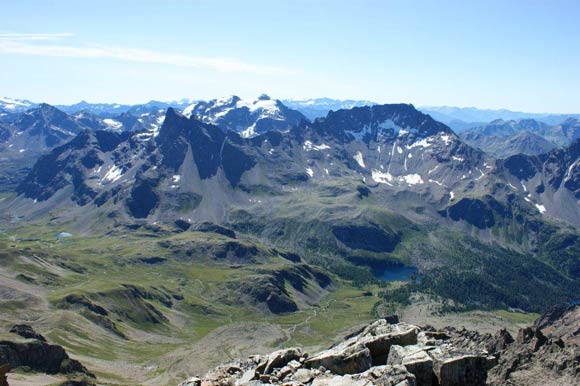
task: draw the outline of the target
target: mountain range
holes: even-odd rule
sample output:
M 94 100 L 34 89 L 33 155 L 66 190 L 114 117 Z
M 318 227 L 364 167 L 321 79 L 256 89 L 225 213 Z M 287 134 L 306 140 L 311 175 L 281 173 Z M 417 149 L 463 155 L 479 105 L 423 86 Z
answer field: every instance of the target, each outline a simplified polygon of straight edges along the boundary
M 580 288 L 580 142 L 573 117 L 556 126 L 534 120 L 491 122 L 458 135 L 452 128 L 408 104 L 373 105 L 338 108 L 314 119 L 265 95 L 250 102 L 234 97 L 164 107 L 157 103 L 112 111 L 83 104 L 81 111 L 65 111 L 43 103 L 5 114 L 0 125 L 0 215 L 4 224 L 0 234 L 0 287 L 12 297 L 1 304 L 11 312 L 3 324 L 36 318 L 39 332 L 62 345 L 110 384 L 167 384 L 205 367 L 183 362 L 183 347 L 209 366 L 207 343 L 236 348 L 255 345 L 257 320 L 268 332 L 267 347 L 284 342 L 328 342 L 340 331 L 400 307 L 416 307 L 423 302 L 438 313 L 505 315 L 521 318 L 557 303 L 577 301 Z M 104 367 L 130 369 L 131 375 L 118 369 L 110 377 Z M 383 278 L 402 272 L 395 284 Z
M 531 119 L 543 122 L 549 125 L 555 125 L 563 122 L 569 118 L 580 118 L 580 114 L 550 114 L 518 112 L 505 109 L 480 109 L 473 107 L 426 106 L 419 108 L 424 112 L 431 115 L 435 119 L 448 125 L 458 132 L 459 132 L 497 120 L 503 120 L 514 121 Z
M 378 267 L 404 263 L 418 267 L 427 278 L 433 274 L 431 286 L 447 286 L 455 277 L 442 278 L 434 273 L 449 264 L 447 256 L 421 255 L 447 244 L 445 240 L 468 235 L 475 240 L 536 255 L 535 265 L 549 264 L 540 271 L 553 270 L 553 279 L 529 279 L 542 289 L 546 280 L 560 289 L 543 290 L 542 296 L 574 296 L 563 288 L 575 288 L 580 263 L 572 258 L 547 254 L 542 246 L 556 237 L 571 237 L 569 248 L 575 249 L 580 239 L 557 223 L 580 224 L 578 165 L 578 143 L 540 156 L 516 155 L 500 161 L 464 143 L 450 128 L 415 109 L 412 105 L 378 105 L 339 110 L 310 123 L 298 114 L 272 117 L 272 109 L 280 103 L 263 97 L 249 106 L 260 106 L 253 110 L 237 98 L 193 105 L 181 112 L 168 107 L 161 127 L 134 131 L 87 129 L 62 116 L 72 140 L 42 156 L 15 190 L 17 196 L 2 203 L 3 212 L 31 221 L 53 213 L 62 213 L 63 219 L 100 219 L 74 226 L 89 233 L 108 223 L 131 223 L 180 224 L 187 228 L 208 222 L 245 232 L 303 255 L 315 254 L 329 264 L 339 256 L 347 263 Z M 521 296 L 511 295 L 502 302 L 511 307 L 531 307 Z M 247 129 L 249 123 L 256 127 L 265 120 L 275 124 L 261 134 Z M 408 244 L 422 232 L 439 233 L 412 247 Z M 235 126 L 233 118 L 238 116 L 243 125 Z M 499 288 L 507 284 L 489 278 Z M 292 214 L 284 214 L 288 207 L 295 207 Z M 426 231 L 436 223 L 440 229 Z M 299 117 L 297 125 L 287 120 Z M 55 111 L 42 104 L 41 110 Z
M 532 119 L 512 120 L 508 121 L 496 120 L 484 125 L 468 129 L 460 133 L 461 138 L 472 146 L 477 147 L 496 157 L 503 158 L 518 154 L 539 155 L 547 152 L 557 147 L 567 146 L 580 137 L 580 119 L 570 117 L 558 124 L 551 125 Z

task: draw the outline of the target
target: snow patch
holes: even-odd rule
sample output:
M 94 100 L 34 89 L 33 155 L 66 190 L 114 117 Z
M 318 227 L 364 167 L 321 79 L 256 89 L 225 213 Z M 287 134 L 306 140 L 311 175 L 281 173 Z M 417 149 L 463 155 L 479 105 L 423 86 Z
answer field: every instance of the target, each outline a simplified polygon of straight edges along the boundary
M 248 127 L 247 129 L 240 132 L 240 136 L 243 138 L 249 138 L 255 136 L 255 122 L 254 124 Z
M 113 119 L 108 118 L 104 118 L 106 119 L 103 119 L 103 123 L 110 129 L 115 130 L 121 130 L 122 126 L 123 127 L 122 123 Z
M 313 177 L 314 173 L 313 169 L 309 167 L 307 168 L 306 169 L 306 173 L 311 177 Z
M 393 176 L 388 172 L 382 172 L 378 170 L 372 170 L 371 176 L 374 181 L 378 183 L 380 183 L 387 184 L 392 186 L 391 182 L 393 181 Z
M 408 175 L 402 176 L 403 180 L 408 184 L 410 185 L 423 184 L 424 182 L 420 175 L 418 174 L 410 174 Z
M 326 150 L 332 148 L 328 145 L 324 144 L 319 145 L 315 145 L 310 141 L 305 141 L 303 145 L 303 149 L 306 151 L 310 151 L 314 150 L 315 151 L 319 151 Z
M 400 182 L 405 182 L 410 185 L 423 184 L 424 182 L 422 178 L 419 174 L 412 174 L 406 175 L 399 177 L 395 177 L 388 172 L 382 172 L 378 170 L 374 169 L 371 174 L 372 178 L 375 182 L 380 183 L 386 184 L 392 186 L 392 182 L 396 180 Z
M 406 145 L 407 149 L 411 149 L 417 147 L 422 147 L 427 148 L 431 146 L 431 143 L 429 142 L 429 138 L 425 138 L 410 144 L 412 145 Z
M 451 144 L 452 140 L 450 135 L 442 133 L 440 137 L 442 141 L 443 140 L 445 144 L 446 145 L 447 145 Z
M 362 153 L 359 150 L 353 157 L 357 162 L 362 168 L 366 168 L 363 157 Z
M 546 209 L 544 205 L 539 204 L 535 204 L 536 207 L 541 214 L 544 214 L 546 211 Z
M 103 181 L 112 183 L 117 181 L 118 180 L 122 177 L 122 170 L 115 165 L 113 165 L 107 172 L 103 178 Z
M 438 185 L 443 187 L 447 187 L 446 185 L 439 181 L 431 179 L 429 179 L 427 180 L 431 183 L 434 183 Z

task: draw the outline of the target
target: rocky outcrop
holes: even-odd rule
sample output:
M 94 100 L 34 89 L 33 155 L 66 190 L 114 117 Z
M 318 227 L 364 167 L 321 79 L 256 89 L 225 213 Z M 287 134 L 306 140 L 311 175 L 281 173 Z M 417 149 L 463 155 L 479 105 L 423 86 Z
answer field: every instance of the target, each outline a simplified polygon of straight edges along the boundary
M 94 377 L 80 362 L 74 359 L 70 358 L 65 350 L 62 346 L 47 343 L 45 338 L 41 335 L 35 332 L 30 326 L 24 325 L 16 325 L 10 331 L 28 339 L 17 341 L 0 341 L 0 366 L 8 364 L 11 369 L 22 367 L 27 367 L 33 371 L 49 374 L 78 374 L 92 378 Z
M 263 356 L 253 356 L 246 360 L 219 367 L 200 377 L 193 377 L 181 383 L 180 386 L 272 385 L 295 386 L 387 386 L 483 386 L 580 385 L 580 306 L 556 307 L 537 320 L 534 326 L 521 329 L 515 339 L 503 328 L 493 335 L 451 327 L 437 330 L 430 326 L 420 327 L 401 322 L 395 316 L 375 321 L 327 350 L 311 355 L 298 348 L 288 348 Z
M 490 355 L 488 365 L 490 369 L 487 373 L 487 384 L 497 386 L 509 386 L 580 385 L 580 306 L 559 306 L 549 310 L 536 321 L 533 326 L 520 329 L 515 339 L 504 328 L 493 335 L 449 327 L 444 330 L 448 337 L 448 341 L 452 346 L 461 350 L 468 350 L 479 349 L 484 350 Z
M 501 386 L 514 385 L 576 385 L 580 384 L 580 306 L 572 306 L 568 307 L 556 307 L 550 310 L 536 321 L 534 326 L 521 329 L 516 338 L 498 353 L 498 364 L 489 373 L 490 384 Z
M 450 337 L 442 332 L 424 331 L 419 327 L 405 323 L 399 323 L 397 318 L 389 318 L 375 321 L 355 334 L 347 337 L 344 341 L 324 351 L 311 355 L 298 348 L 284 349 L 265 356 L 253 356 L 246 360 L 219 367 L 202 377 L 194 377 L 184 382 L 180 386 L 256 385 L 265 384 L 296 386 L 304 385 L 321 386 L 325 385 L 364 386 L 376 385 L 409 386 L 481 386 L 485 385 L 489 364 L 495 361 L 483 350 L 471 350 L 455 348 L 449 343 Z
M 14 333 L 26 339 L 35 339 L 42 342 L 46 342 L 46 339 L 41 335 L 36 332 L 31 326 L 24 324 L 17 324 L 19 325 L 14 325 L 10 330 L 11 333 Z

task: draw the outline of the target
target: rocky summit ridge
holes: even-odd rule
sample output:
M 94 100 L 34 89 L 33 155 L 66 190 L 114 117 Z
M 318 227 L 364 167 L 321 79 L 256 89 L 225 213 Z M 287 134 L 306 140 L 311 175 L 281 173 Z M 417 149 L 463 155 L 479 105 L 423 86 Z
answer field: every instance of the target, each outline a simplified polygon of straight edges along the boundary
M 421 327 L 400 321 L 396 315 L 376 320 L 328 349 L 314 354 L 308 353 L 297 347 L 279 350 L 267 355 L 256 355 L 215 368 L 201 377 L 193 377 L 183 382 L 178 386 L 241 386 L 246 385 L 321 386 L 325 385 L 336 386 L 473 386 L 498 385 L 580 385 L 580 306 L 562 306 L 553 308 L 537 320 L 533 326 L 520 329 L 515 339 L 505 328 L 493 335 L 449 327 L 438 330 L 430 326 Z

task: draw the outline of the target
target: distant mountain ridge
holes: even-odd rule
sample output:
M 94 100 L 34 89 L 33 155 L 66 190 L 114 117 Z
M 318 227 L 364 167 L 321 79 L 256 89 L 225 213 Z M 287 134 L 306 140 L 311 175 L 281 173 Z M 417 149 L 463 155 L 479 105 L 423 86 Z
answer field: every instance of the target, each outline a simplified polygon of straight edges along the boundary
M 497 120 L 520 120 L 533 119 L 551 125 L 559 124 L 571 117 L 580 118 L 580 114 L 564 114 L 534 113 L 518 112 L 505 109 L 481 109 L 473 107 L 426 106 L 418 108 L 422 111 L 433 116 L 433 118 L 449 125 L 455 130 L 459 132 Z
M 580 137 L 580 119 L 570 117 L 560 124 L 550 125 L 533 119 L 511 120 L 495 120 L 490 123 L 464 131 L 460 133 L 461 138 L 470 144 L 483 150 L 496 157 L 503 158 L 520 153 L 531 155 L 537 155 L 545 153 L 559 146 L 567 146 Z
M 527 131 L 523 131 L 510 135 L 505 136 L 497 135 L 488 135 L 473 133 L 468 131 L 460 134 L 460 136 L 464 141 L 472 146 L 482 149 L 487 153 L 497 158 L 506 158 L 510 156 L 518 154 L 535 155 L 546 153 L 558 146 L 537 134 Z
M 183 100 L 166 102 L 162 101 L 151 101 L 141 104 L 128 104 L 106 103 L 91 103 L 84 101 L 70 105 L 58 105 L 54 106 L 65 112 L 72 114 L 80 112 L 87 112 L 101 116 L 119 115 L 125 113 L 136 115 L 142 114 L 154 110 L 165 109 L 172 107 L 180 109 L 184 108 L 190 104 L 195 102 L 194 100 L 184 99 Z
M 272 126 L 255 137 L 243 130 L 227 130 L 219 118 L 242 112 L 248 115 L 252 111 L 237 96 L 226 100 L 194 105 L 184 114 L 170 107 L 160 129 L 125 130 L 128 134 L 115 137 L 111 133 L 124 131 L 107 129 L 110 134 L 101 133 L 98 128 L 88 128 L 100 138 L 117 139 L 112 149 L 124 144 L 109 161 L 91 156 L 91 161 L 81 162 L 84 171 L 77 176 L 86 175 L 97 164 L 112 165 L 107 169 L 98 166 L 98 178 L 78 179 L 83 197 L 80 202 L 96 198 L 110 184 L 103 184 L 105 180 L 131 182 L 143 174 L 136 159 L 147 159 L 145 170 L 155 167 L 152 189 L 167 189 L 158 184 L 163 180 L 172 181 L 177 173 L 190 162 L 185 159 L 191 157 L 197 167 L 196 175 L 202 180 L 216 176 L 221 169 L 232 188 L 241 185 L 251 191 L 259 179 L 248 171 L 257 166 L 256 173 L 268 178 L 271 189 L 277 189 L 277 183 L 286 184 L 290 181 L 321 181 L 338 177 L 361 178 L 365 184 L 373 186 L 383 185 L 390 190 L 426 191 L 435 200 L 443 200 L 452 205 L 457 198 L 457 191 L 476 192 L 492 181 L 494 174 L 493 159 L 466 144 L 448 127 L 419 112 L 411 105 L 375 105 L 335 111 L 311 123 L 302 118 L 295 126 L 283 120 L 285 131 Z M 544 128 L 548 125 L 532 121 L 523 121 L 519 123 L 498 121 L 490 126 L 481 128 L 482 132 L 491 135 L 505 126 L 512 130 L 520 141 L 505 141 L 516 145 L 535 147 L 540 139 L 522 129 L 531 127 Z M 41 105 L 44 116 L 61 118 L 61 128 L 52 123 L 47 124 L 47 130 L 57 128 L 53 135 L 56 142 L 59 133 L 69 138 L 87 128 L 54 107 Z M 72 145 L 82 143 L 82 148 L 94 146 L 93 134 L 83 134 L 84 139 L 76 138 Z M 28 197 L 45 200 L 51 196 L 33 194 L 23 184 L 19 191 Z M 278 102 L 264 97 L 252 104 L 278 108 Z M 38 181 L 46 181 L 51 189 L 62 184 L 38 175 Z M 222 126 L 204 123 L 216 118 Z M 184 187 L 185 180 L 178 184 L 169 182 L 170 186 Z M 41 161 L 43 171 L 49 161 L 45 159 Z M 161 166 L 172 169 L 163 175 Z M 551 206 L 551 197 L 546 202 L 541 205 Z M 101 157 L 110 157 L 108 149 Z M 133 160 L 126 164 L 121 163 L 123 159 Z M 264 111 L 260 111 L 256 116 L 263 117 Z M 272 111 L 268 110 L 265 115 L 269 118 Z M 72 181 L 68 176 L 61 181 Z M 57 151 L 70 151 L 65 147 Z M 132 169 L 135 177 L 129 178 Z M 94 185 L 90 180 L 101 181 Z
M 552 125 L 560 124 L 568 118 L 580 118 L 580 113 L 561 114 L 543 113 L 532 113 L 513 111 L 506 109 L 482 109 L 474 107 L 428 106 L 421 106 L 419 110 L 431 115 L 435 119 L 448 125 L 453 129 L 459 132 L 472 127 L 480 126 L 498 119 L 511 120 L 534 119 Z M 139 111 L 172 107 L 181 110 L 193 104 L 204 101 L 200 99 L 183 99 L 176 101 L 151 101 L 142 104 L 92 103 L 84 101 L 69 105 L 56 105 L 54 106 L 67 113 L 75 113 L 86 111 L 98 115 L 104 114 L 108 115 L 129 112 L 137 115 Z M 312 120 L 326 116 L 329 111 L 365 106 L 371 106 L 379 103 L 369 100 L 343 99 L 323 98 L 297 99 L 284 99 L 280 101 L 287 107 L 300 112 L 307 118 Z M 6 98 L 0 98 L 0 115 L 9 113 L 22 112 L 37 105 L 36 103 L 25 100 Z
M 0 116 L 3 114 L 7 114 L 23 112 L 31 108 L 36 106 L 37 104 L 27 100 L 14 99 L 5 97 L 0 97 Z
M 343 100 L 328 98 L 314 98 L 312 99 L 297 100 L 291 99 L 286 99 L 282 101 L 288 107 L 299 111 L 311 120 L 325 117 L 330 110 L 335 111 L 343 109 L 350 109 L 354 107 L 371 106 L 378 104 L 367 100 Z

